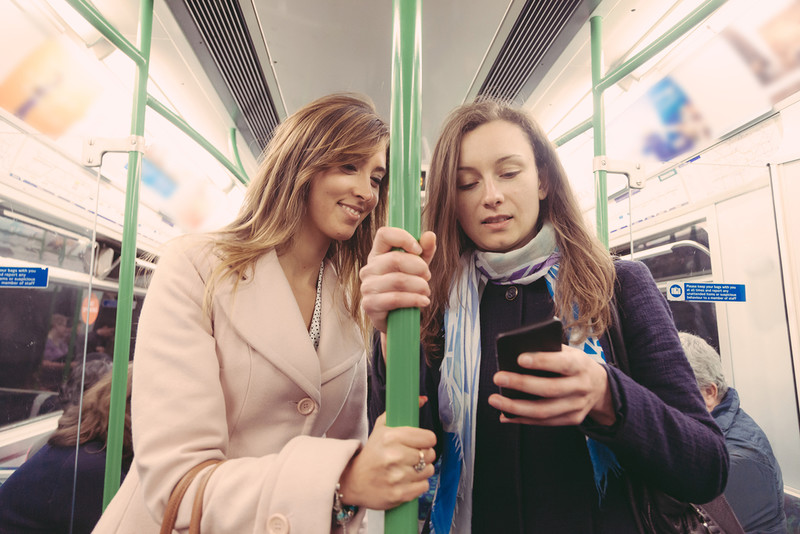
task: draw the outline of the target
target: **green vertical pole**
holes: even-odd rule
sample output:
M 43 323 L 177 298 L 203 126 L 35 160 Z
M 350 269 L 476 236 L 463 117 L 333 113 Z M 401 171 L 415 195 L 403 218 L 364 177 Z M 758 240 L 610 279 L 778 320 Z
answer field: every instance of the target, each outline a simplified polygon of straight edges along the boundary
M 389 225 L 403 228 L 418 239 L 420 235 L 420 188 L 421 52 L 421 0 L 393 0 L 393 46 L 392 83 L 389 215 Z M 418 308 L 406 308 L 392 311 L 388 318 L 387 363 L 387 426 L 418 426 L 420 312 Z M 386 534 L 414 533 L 418 531 L 418 502 L 414 500 L 385 512 L 385 530 Z
M 598 87 L 603 75 L 602 46 L 602 18 L 594 15 L 590 20 L 591 42 L 591 65 L 592 79 L 593 113 L 592 123 L 594 134 L 594 156 L 606 155 L 606 149 L 603 94 L 603 90 Z M 607 182 L 607 172 L 599 169 L 595 173 L 596 217 L 597 236 L 607 249 L 609 244 L 608 229 Z
M 127 397 L 127 371 L 129 359 L 133 302 L 133 290 L 138 222 L 138 204 L 142 154 L 137 151 L 130 151 L 129 156 L 119 282 L 119 287 L 115 335 L 112 382 L 103 503 L 104 510 L 120 487 L 122 448 Z M 137 40 L 137 45 L 145 61 L 137 64 L 132 110 L 131 135 L 143 136 L 146 110 L 153 13 L 153 0 L 140 0 L 140 17 Z

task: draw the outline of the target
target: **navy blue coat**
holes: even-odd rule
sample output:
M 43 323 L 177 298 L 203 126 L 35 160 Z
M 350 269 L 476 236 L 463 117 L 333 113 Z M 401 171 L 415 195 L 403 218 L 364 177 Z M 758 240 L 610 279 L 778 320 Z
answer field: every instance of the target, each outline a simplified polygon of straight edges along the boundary
M 741 408 L 738 394 L 735 389 L 729 388 L 721 403 L 712 410 L 712 415 L 723 431 L 730 457 L 730 466 L 728 482 L 724 493 L 745 531 L 749 533 L 772 534 L 782 534 L 786 532 L 786 518 L 784 513 L 783 488 L 782 474 L 769 442 L 763 431 L 751 417 Z
M 706 409 L 683 351 L 667 304 L 644 264 L 618 260 L 616 267 L 618 282 L 617 297 L 625 343 L 630 362 L 631 378 L 615 368 L 608 368 L 609 382 L 618 421 L 611 428 L 600 426 L 588 418 L 580 426 L 544 427 L 499 423 L 499 413 L 486 402 L 489 395 L 498 391 L 491 378 L 497 370 L 495 343 L 496 334 L 553 316 L 553 302 L 542 280 L 518 288 L 515 296 L 506 287 L 489 283 L 482 294 L 480 315 L 482 350 L 473 495 L 473 533 L 523 533 L 638 534 L 622 478 L 611 477 L 602 501 L 597 492 L 585 439 L 586 435 L 611 447 L 627 475 L 631 473 L 680 500 L 701 503 L 709 501 L 724 491 L 729 460 L 722 434 Z M 441 436 L 436 395 L 440 369 L 422 366 L 425 371 L 421 379 L 421 395 L 429 396 L 429 403 L 421 410 L 420 419 Z M 384 409 L 385 365 L 378 349 L 371 367 L 370 418 L 372 422 Z M 600 340 L 606 353 L 610 350 L 606 334 Z
M 57 447 L 46 444 L 38 452 L 19 467 L 0 487 L 0 534 L 50 534 L 69 533 L 72 513 L 73 481 L 75 458 L 75 447 Z M 102 511 L 102 499 L 106 457 L 104 443 L 97 441 L 90 441 L 80 446 L 78 460 L 78 475 L 75 487 L 75 507 L 72 534 L 89 534 L 99 519 Z M 130 466 L 130 458 L 123 462 L 122 473 L 123 479 Z

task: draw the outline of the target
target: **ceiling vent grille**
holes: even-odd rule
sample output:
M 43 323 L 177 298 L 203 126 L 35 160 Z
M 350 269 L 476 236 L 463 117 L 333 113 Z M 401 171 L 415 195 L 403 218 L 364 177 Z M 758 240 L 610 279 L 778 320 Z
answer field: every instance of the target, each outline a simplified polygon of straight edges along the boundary
M 243 119 L 252 133 L 254 141 L 263 151 L 279 121 L 275 106 L 269 91 L 240 8 L 237 2 L 229 0 L 183 0 L 220 74 L 240 111 L 239 119 Z
M 581 0 L 554 1 L 550 0 L 527 0 L 480 89 L 479 95 L 517 103 L 519 93 L 556 39 L 570 20 L 573 14 L 581 4 Z

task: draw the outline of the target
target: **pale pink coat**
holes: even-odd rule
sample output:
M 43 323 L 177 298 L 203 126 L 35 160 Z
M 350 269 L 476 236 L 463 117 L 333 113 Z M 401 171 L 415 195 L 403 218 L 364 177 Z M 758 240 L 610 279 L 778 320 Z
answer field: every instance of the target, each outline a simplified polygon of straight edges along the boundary
M 321 339 L 316 352 L 290 287 L 273 251 L 260 258 L 251 277 L 241 282 L 234 297 L 231 282 L 224 282 L 215 296 L 211 317 L 202 313 L 203 286 L 212 268 L 205 237 L 185 237 L 175 241 L 161 258 L 148 291 L 138 327 L 134 365 L 132 409 L 135 458 L 127 478 L 93 532 L 98 533 L 157 533 L 170 492 L 181 477 L 192 467 L 210 458 L 227 460 L 214 473 L 205 491 L 202 533 L 330 533 L 334 487 L 349 460 L 366 439 L 366 361 L 363 341 L 356 325 L 344 309 L 334 270 L 326 264 L 322 290 Z M 195 491 L 194 484 L 185 495 L 177 521 L 178 531 L 186 532 Z M 348 532 L 358 532 L 365 512 L 361 510 L 348 527 Z

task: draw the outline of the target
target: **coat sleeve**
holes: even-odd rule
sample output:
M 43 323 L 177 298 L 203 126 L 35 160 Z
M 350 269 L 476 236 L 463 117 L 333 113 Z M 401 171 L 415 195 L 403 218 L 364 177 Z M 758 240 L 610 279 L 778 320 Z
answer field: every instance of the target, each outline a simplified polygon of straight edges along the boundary
M 647 267 L 637 262 L 618 261 L 616 266 L 619 285 L 617 297 L 631 377 L 614 367 L 607 368 L 618 419 L 611 432 L 587 431 L 589 436 L 607 444 L 616 454 L 624 469 L 641 477 L 644 481 L 678 499 L 690 502 L 705 503 L 722 493 L 726 483 L 729 460 L 722 433 L 705 407 L 692 370 L 683 352 L 668 304 L 658 289 Z
M 256 457 L 227 458 L 230 434 L 212 320 L 202 309 L 205 271 L 196 249 L 179 242 L 163 255 L 150 286 L 138 328 L 133 384 L 132 415 L 135 460 L 147 509 L 157 523 L 161 522 L 170 493 L 182 476 L 194 466 L 208 459 L 226 460 L 213 474 L 204 493 L 202 531 L 209 533 L 261 533 L 284 524 L 294 532 L 326 532 L 330 530 L 334 487 L 347 463 L 361 445 L 360 439 L 331 439 L 299 435 L 290 440 L 277 453 Z M 175 526 L 180 532 L 188 528 L 198 477 L 184 496 Z M 351 525 L 353 531 L 357 531 L 364 514 L 362 510 Z M 362 385 L 357 402 L 361 403 L 359 413 L 363 412 L 364 393 Z

